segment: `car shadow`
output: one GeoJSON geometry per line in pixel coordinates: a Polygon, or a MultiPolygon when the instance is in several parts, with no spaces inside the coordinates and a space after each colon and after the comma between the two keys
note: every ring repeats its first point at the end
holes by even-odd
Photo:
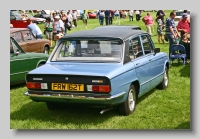
{"type": "Polygon", "coordinates": [[[147,98],[149,96],[156,91],[156,88],[155,88],[151,90],[146,93],[137,99],[137,105],[147,98]]]}
{"type": "Polygon", "coordinates": [[[13,89],[17,89],[23,87],[27,86],[26,85],[26,83],[20,83],[22,84],[10,85],[10,90],[13,89]]]}
{"type": "Polygon", "coordinates": [[[32,119],[34,120],[47,122],[51,121],[56,123],[55,124],[59,123],[62,124],[66,124],[66,126],[70,124],[74,124],[77,125],[77,129],[79,128],[78,126],[84,124],[91,124],[91,126],[94,125],[94,126],[100,123],[104,122],[117,115],[118,115],[118,111],[115,109],[108,111],[103,114],[100,114],[100,111],[104,109],[87,107],[81,106],[71,105],[62,106],[59,110],[49,111],[46,106],[46,103],[42,102],[36,102],[32,101],[22,106],[19,110],[15,111],[10,114],[10,119],[20,121],[28,120],[32,119]]]}
{"type": "Polygon", "coordinates": [[[186,121],[188,122],[184,122],[180,124],[176,127],[174,128],[177,129],[191,129],[190,126],[190,121],[186,121]]]}

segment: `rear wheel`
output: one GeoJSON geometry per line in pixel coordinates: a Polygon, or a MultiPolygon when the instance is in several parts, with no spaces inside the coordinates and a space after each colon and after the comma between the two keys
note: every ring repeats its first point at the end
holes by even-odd
{"type": "Polygon", "coordinates": [[[159,89],[163,90],[167,88],[168,86],[169,79],[168,74],[168,69],[166,65],[165,69],[164,76],[162,81],[158,86],[159,89]]]}
{"type": "Polygon", "coordinates": [[[47,46],[44,47],[44,52],[45,54],[49,54],[49,47],[47,46]]]}
{"type": "Polygon", "coordinates": [[[131,85],[129,89],[128,96],[125,102],[123,103],[118,107],[119,113],[125,116],[126,116],[134,112],[136,104],[136,91],[134,85],[131,85]]]}

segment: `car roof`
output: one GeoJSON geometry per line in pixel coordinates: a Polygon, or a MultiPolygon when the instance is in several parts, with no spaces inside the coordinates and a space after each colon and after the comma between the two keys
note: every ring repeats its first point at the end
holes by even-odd
{"type": "Polygon", "coordinates": [[[140,30],[135,30],[123,29],[125,30],[119,29],[110,29],[110,31],[106,31],[102,29],[95,30],[95,29],[93,30],[88,30],[76,32],[68,34],[67,35],[62,37],[63,39],[66,38],[118,38],[124,40],[125,40],[133,35],[141,34],[146,33],[148,32],[140,30]]]}
{"type": "Polygon", "coordinates": [[[138,26],[126,25],[125,26],[115,25],[113,26],[101,26],[93,29],[135,29],[137,28],[142,29],[138,26]]]}
{"type": "Polygon", "coordinates": [[[29,30],[28,28],[10,28],[10,33],[16,32],[16,31],[29,30]]]}

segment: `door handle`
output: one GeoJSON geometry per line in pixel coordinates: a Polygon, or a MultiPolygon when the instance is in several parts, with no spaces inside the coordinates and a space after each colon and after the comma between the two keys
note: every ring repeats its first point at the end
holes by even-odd
{"type": "Polygon", "coordinates": [[[136,65],[139,65],[141,63],[136,63],[136,65]]]}
{"type": "Polygon", "coordinates": [[[152,61],[152,59],[149,59],[149,61],[152,61]]]}

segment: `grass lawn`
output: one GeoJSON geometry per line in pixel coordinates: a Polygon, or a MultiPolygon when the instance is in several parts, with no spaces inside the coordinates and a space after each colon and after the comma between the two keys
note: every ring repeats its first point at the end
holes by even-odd
{"type": "MultiPolygon", "coordinates": [[[[98,112],[103,109],[81,107],[79,106],[67,107],[63,109],[55,111],[48,111],[45,103],[41,102],[35,102],[31,101],[28,97],[22,94],[27,90],[24,83],[16,86],[11,86],[10,91],[10,128],[13,129],[190,129],[190,65],[184,66],[175,62],[172,66],[169,71],[169,85],[168,89],[164,91],[160,90],[154,89],[140,98],[138,99],[136,109],[134,113],[128,116],[120,116],[116,109],[111,110],[107,112],[102,115],[98,112]]],[[[157,39],[156,30],[157,26],[155,26],[153,41],[156,47],[160,47],[162,51],[168,53],[168,43],[164,44],[158,44],[157,39]]],[[[126,19],[121,19],[121,25],[138,25],[144,30],[146,30],[144,24],[141,20],[138,22],[136,21],[130,22],[127,17],[126,19]]],[[[88,19],[88,26],[87,30],[89,30],[99,26],[98,19],[88,19]]],[[[84,26],[82,21],[78,21],[78,28],[68,32],[68,33],[77,32],[75,31],[85,30],[84,26]]],[[[155,19],[155,12],[151,14],[155,19]]],[[[40,25],[43,32],[43,24],[40,25]]],[[[169,11],[167,11],[167,18],[169,15],[169,11]]],[[[145,12],[141,15],[143,16],[146,14],[145,12]]]]}

